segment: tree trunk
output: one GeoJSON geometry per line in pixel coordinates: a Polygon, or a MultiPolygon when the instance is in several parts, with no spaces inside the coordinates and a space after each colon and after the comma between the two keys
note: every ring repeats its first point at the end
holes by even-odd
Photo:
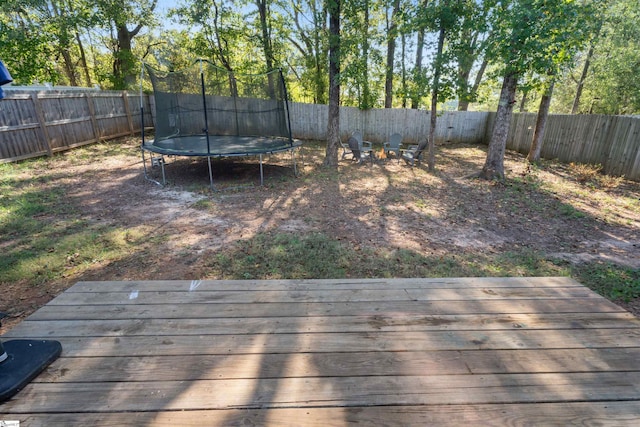
{"type": "Polygon", "coordinates": [[[368,62],[370,44],[369,37],[369,0],[364,0],[364,23],[363,27],[364,37],[362,47],[363,65],[363,72],[364,76],[363,83],[363,95],[360,104],[360,108],[364,109],[368,109],[372,107],[369,79],[369,60],[368,62]]]}
{"type": "MultiPolygon", "coordinates": [[[[470,92],[470,96],[474,97],[477,92],[483,77],[485,71],[488,64],[488,59],[484,58],[478,71],[473,85],[470,92]]],[[[467,111],[470,103],[471,102],[467,99],[460,101],[458,107],[458,111],[467,111]]]]}
{"type": "Polygon", "coordinates": [[[131,50],[131,41],[135,34],[137,34],[141,27],[141,24],[134,31],[129,31],[126,24],[117,24],[117,50],[114,65],[114,72],[116,80],[116,84],[115,89],[126,89],[134,85],[137,73],[134,69],[134,63],[135,59],[131,50]]]}
{"type": "Polygon", "coordinates": [[[578,114],[579,110],[580,101],[585,81],[587,77],[591,59],[593,55],[594,51],[594,47],[592,43],[587,54],[581,75],[577,85],[576,92],[572,107],[571,114],[578,114]]]}
{"type": "Polygon", "coordinates": [[[79,86],[77,79],[73,60],[70,53],[68,49],[63,47],[61,53],[63,58],[65,73],[69,81],[70,86],[74,86],[75,87],[79,86]]]}
{"type": "Polygon", "coordinates": [[[419,87],[421,86],[422,62],[423,56],[424,40],[425,32],[423,28],[420,28],[418,31],[417,37],[416,58],[414,72],[414,89],[416,92],[411,95],[412,102],[411,103],[411,109],[417,109],[419,105],[420,93],[419,87]]]}
{"type": "Polygon", "coordinates": [[[231,64],[230,59],[225,53],[228,49],[225,49],[226,43],[221,37],[221,32],[219,28],[220,11],[216,2],[213,2],[214,14],[213,25],[214,33],[214,40],[211,42],[215,44],[212,49],[220,62],[221,62],[223,66],[228,72],[228,78],[231,97],[238,97],[238,92],[237,83],[234,76],[234,70],[231,64]]]}
{"type": "Polygon", "coordinates": [[[394,65],[397,31],[397,27],[396,16],[399,8],[400,0],[394,0],[390,23],[388,30],[387,51],[385,85],[385,108],[391,108],[393,100],[393,85],[394,65]]]}
{"type": "Polygon", "coordinates": [[[458,66],[457,76],[459,83],[460,88],[459,90],[460,94],[458,98],[458,111],[467,111],[471,96],[468,82],[471,70],[470,68],[466,68],[463,64],[458,66]]]}
{"type": "Polygon", "coordinates": [[[79,32],[76,29],[75,34],[76,42],[77,42],[80,53],[81,65],[84,72],[87,87],[92,87],[92,82],[89,68],[87,63],[86,56],[83,43],[82,43],[79,32]]]}
{"type": "Polygon", "coordinates": [[[330,24],[329,47],[329,100],[326,155],[323,162],[323,166],[333,168],[337,168],[338,164],[338,148],[340,144],[339,123],[340,86],[339,82],[340,62],[340,18],[341,0],[328,0],[329,6],[329,20],[330,24]]]}
{"type": "Polygon", "coordinates": [[[55,1],[51,3],[51,15],[48,17],[56,22],[58,43],[57,44],[57,49],[63,59],[65,76],[67,76],[69,86],[77,87],[78,85],[77,75],[74,62],[71,53],[71,44],[70,25],[67,19],[68,11],[64,10],[64,4],[60,7],[55,1]]]}
{"type": "MultiPolygon", "coordinates": [[[[269,34],[267,0],[256,0],[256,5],[258,8],[259,14],[263,48],[264,52],[267,71],[273,70],[274,66],[274,59],[273,50],[271,42],[271,38],[269,34]]],[[[275,74],[269,74],[268,76],[269,94],[272,99],[275,95],[275,74]]]]}
{"type": "Polygon", "coordinates": [[[326,44],[322,43],[322,37],[326,32],[326,24],[327,10],[325,5],[319,15],[314,10],[314,18],[316,29],[314,36],[315,66],[316,96],[318,104],[323,104],[327,102],[327,92],[326,79],[327,65],[327,48],[326,44]]]}
{"type": "MultiPolygon", "coordinates": [[[[145,24],[144,22],[137,24],[133,30],[129,30],[127,24],[127,20],[133,17],[128,17],[121,13],[115,15],[111,15],[110,19],[114,26],[117,34],[116,46],[113,52],[114,54],[113,68],[114,72],[114,89],[127,89],[135,85],[137,79],[138,73],[135,66],[137,60],[132,51],[132,39],[136,37],[145,24]]],[[[152,14],[157,4],[157,0],[150,0],[147,12],[152,14]]],[[[144,16],[139,15],[134,19],[144,20],[144,16]]],[[[122,2],[123,5],[127,3],[122,2]]]]}
{"type": "Polygon", "coordinates": [[[513,73],[508,73],[504,78],[494,125],[485,163],[481,171],[478,176],[487,180],[495,179],[504,180],[504,157],[508,135],[515,97],[517,85],[517,75],[513,73]]]}
{"type": "Polygon", "coordinates": [[[402,82],[401,80],[402,94],[402,108],[407,108],[407,80],[405,59],[406,51],[406,38],[404,32],[401,37],[402,60],[401,65],[401,76],[402,82]]]}
{"type": "Polygon", "coordinates": [[[541,147],[542,149],[545,128],[548,116],[549,109],[555,81],[553,76],[548,88],[542,96],[536,120],[536,124],[530,150],[527,157],[527,161],[530,163],[537,163],[540,161],[541,147]]]}
{"type": "Polygon", "coordinates": [[[456,55],[457,59],[457,73],[458,87],[457,91],[458,103],[458,111],[467,111],[471,96],[469,78],[475,61],[478,54],[477,43],[478,34],[468,28],[463,30],[457,35],[464,44],[464,48],[456,55]]]}
{"type": "Polygon", "coordinates": [[[437,51],[434,61],[434,79],[432,89],[430,120],[430,126],[428,142],[428,168],[430,172],[435,172],[435,132],[437,121],[437,105],[439,86],[439,82],[442,66],[442,54],[445,37],[445,30],[441,23],[439,33],[437,51]]]}
{"type": "Polygon", "coordinates": [[[519,112],[521,113],[526,112],[526,104],[528,97],[529,90],[524,90],[522,93],[522,97],[519,108],[519,112]]]}

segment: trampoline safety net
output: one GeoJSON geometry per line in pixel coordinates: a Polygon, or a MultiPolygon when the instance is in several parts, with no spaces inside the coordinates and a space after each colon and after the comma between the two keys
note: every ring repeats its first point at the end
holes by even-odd
{"type": "Polygon", "coordinates": [[[191,67],[177,71],[163,72],[145,64],[145,68],[151,80],[154,92],[156,115],[155,142],[167,139],[195,136],[213,135],[220,136],[254,136],[284,138],[291,143],[291,134],[286,99],[286,89],[281,71],[277,70],[264,74],[255,75],[233,74],[224,69],[217,67],[205,60],[195,62],[191,67]]]}

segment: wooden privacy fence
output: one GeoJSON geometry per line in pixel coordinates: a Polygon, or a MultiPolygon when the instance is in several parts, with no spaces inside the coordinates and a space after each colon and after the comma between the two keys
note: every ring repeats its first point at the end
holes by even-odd
{"type": "MultiPolygon", "coordinates": [[[[115,91],[22,91],[7,89],[5,99],[0,100],[0,162],[13,161],[48,154],[105,139],[141,132],[139,94],[115,91]]],[[[600,164],[605,173],[640,181],[640,118],[634,117],[587,115],[551,115],[548,120],[541,154],[543,158],[579,163],[600,164]]],[[[402,109],[378,109],[362,110],[352,107],[340,107],[340,132],[343,139],[356,129],[362,131],[365,139],[378,143],[384,142],[394,133],[401,133],[405,143],[417,143],[429,134],[429,111],[402,109]]],[[[436,143],[471,143],[486,144],[490,139],[495,113],[446,111],[439,115],[436,130],[436,143]]],[[[289,103],[293,138],[322,140],[326,139],[328,105],[289,103]]],[[[506,148],[524,153],[528,152],[534,131],[536,114],[522,113],[513,116],[506,148]]],[[[155,124],[153,96],[143,95],[146,127],[155,124]]]]}
{"type": "MultiPolygon", "coordinates": [[[[550,115],[547,122],[541,157],[548,159],[557,159],[561,161],[602,165],[603,172],[612,175],[623,176],[636,181],[640,180],[640,118],[634,117],[591,115],[550,115]]],[[[379,143],[387,140],[392,133],[397,132],[403,135],[405,143],[415,143],[429,135],[429,111],[405,109],[381,109],[361,110],[350,107],[340,107],[340,129],[343,140],[355,129],[362,131],[365,139],[379,143]]],[[[496,113],[446,111],[439,114],[436,126],[436,143],[476,143],[487,144],[490,139],[496,113]]],[[[292,129],[295,138],[326,140],[328,109],[327,105],[319,105],[291,103],[292,129]]],[[[535,129],[536,113],[515,113],[512,118],[507,144],[508,149],[526,154],[529,150],[535,129]]]]}
{"type": "MultiPolygon", "coordinates": [[[[377,143],[386,142],[392,134],[397,132],[403,135],[403,142],[414,144],[427,137],[429,130],[430,124],[428,111],[411,109],[377,109],[363,110],[353,107],[340,107],[340,129],[341,135],[344,139],[355,130],[361,130],[365,139],[377,143]]],[[[436,127],[436,142],[443,143],[463,142],[472,143],[484,143],[486,131],[486,124],[489,116],[488,112],[469,112],[447,111],[439,115],[436,127]]],[[[291,103],[292,131],[294,137],[302,139],[315,139],[322,140],[326,139],[328,115],[328,106],[311,104],[291,103]]]]}
{"type": "MultiPolygon", "coordinates": [[[[640,180],[640,118],[636,117],[593,115],[550,115],[546,125],[541,157],[548,159],[557,159],[563,162],[567,162],[601,165],[604,173],[617,176],[623,176],[636,181],[640,180]]],[[[507,148],[524,154],[528,153],[535,129],[536,113],[520,113],[513,116],[507,143],[507,148]]],[[[491,113],[486,127],[487,131],[486,141],[490,140],[495,113],[491,113]]]]}
{"type": "MultiPolygon", "coordinates": [[[[56,152],[107,139],[133,134],[141,131],[140,114],[140,94],[121,91],[104,91],[82,90],[65,91],[49,90],[41,91],[5,89],[5,98],[0,101],[0,162],[14,161],[44,155],[51,155],[56,152]]],[[[145,112],[151,112],[148,96],[144,96],[145,112]]],[[[145,123],[152,124],[150,113],[145,119],[145,123]]]]}

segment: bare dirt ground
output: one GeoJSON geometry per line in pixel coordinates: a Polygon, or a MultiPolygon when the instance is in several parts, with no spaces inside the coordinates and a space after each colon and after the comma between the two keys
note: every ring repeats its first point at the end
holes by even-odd
{"type": "MultiPolygon", "coordinates": [[[[264,186],[259,186],[259,172],[256,160],[214,161],[215,192],[209,191],[207,160],[178,158],[167,163],[168,186],[163,188],[144,179],[136,138],[87,147],[88,155],[82,158],[67,152],[41,164],[43,168],[56,167],[55,179],[47,185],[63,186],[67,199],[89,224],[118,226],[130,231],[137,243],[127,256],[106,262],[97,261],[77,274],[72,268],[67,276],[36,287],[17,284],[4,285],[0,303],[5,311],[10,302],[9,317],[3,325],[2,333],[71,285],[81,280],[214,279],[207,270],[207,260],[242,239],[250,239],[260,233],[322,233],[353,248],[401,248],[427,257],[464,256],[484,257],[511,251],[532,251],[570,263],[603,261],[640,269],[640,183],[621,180],[609,185],[585,182],[566,165],[548,162],[529,176],[522,156],[509,152],[506,159],[507,183],[460,178],[480,169],[484,161],[484,147],[457,145],[439,147],[436,174],[428,173],[424,164],[414,168],[390,158],[370,166],[341,161],[337,174],[322,168],[323,145],[311,144],[302,150],[303,162],[298,164],[299,176],[294,178],[289,156],[279,155],[266,160],[264,186]]],[[[639,316],[640,304],[637,299],[622,305],[639,316]]],[[[150,171],[159,178],[159,168],[150,171]]]]}

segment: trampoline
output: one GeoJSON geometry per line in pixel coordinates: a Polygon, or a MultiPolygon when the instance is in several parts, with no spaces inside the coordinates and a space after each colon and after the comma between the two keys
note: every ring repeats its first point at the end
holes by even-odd
{"type": "MultiPolygon", "coordinates": [[[[141,149],[145,178],[162,186],[166,185],[165,156],[183,156],[206,157],[208,162],[210,186],[214,189],[212,159],[230,157],[253,156],[259,158],[260,174],[260,184],[264,183],[263,156],[290,151],[293,171],[297,174],[295,151],[301,147],[301,143],[292,139],[286,88],[281,70],[274,70],[266,74],[244,75],[231,73],[204,60],[198,60],[193,66],[179,71],[172,70],[163,72],[144,63],[141,74],[141,83],[146,72],[152,82],[155,104],[155,134],[153,140],[146,140],[144,132],[144,118],[141,149]],[[147,165],[148,159],[152,167],[161,167],[162,181],[151,178],[147,165]],[[149,160],[145,154],[149,152],[149,160]]],[[[144,113],[141,105],[142,118],[144,113]]]]}

